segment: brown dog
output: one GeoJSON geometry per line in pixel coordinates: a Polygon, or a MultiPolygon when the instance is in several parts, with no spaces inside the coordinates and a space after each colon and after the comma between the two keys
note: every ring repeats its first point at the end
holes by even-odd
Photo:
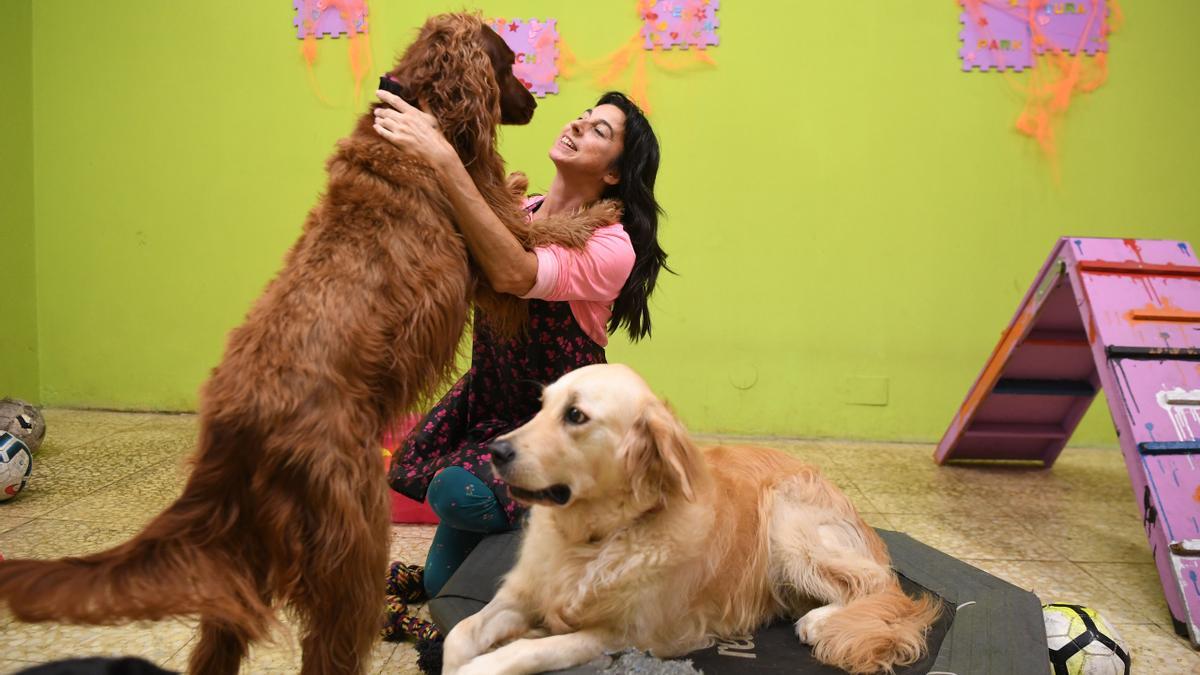
{"type": "Polygon", "coordinates": [[[515,498],[533,505],[516,566],[507,574],[494,600],[450,631],[444,646],[443,675],[512,675],[564,669],[631,646],[668,658],[710,645],[714,640],[748,634],[777,617],[797,618],[796,633],[820,661],[854,673],[888,672],[923,656],[925,633],[939,612],[932,599],[914,600],[901,590],[882,540],[859,516],[850,501],[812,467],[773,449],[746,447],[695,448],[683,426],[634,371],[621,365],[592,365],[570,372],[544,390],[542,409],[534,419],[491,444],[493,461],[515,498]]]}
{"type": "MultiPolygon", "coordinates": [[[[181,497],[131,541],[96,555],[52,561],[21,560],[0,563],[0,596],[19,620],[108,623],[199,614],[201,637],[188,669],[199,674],[236,672],[249,644],[269,634],[277,605],[291,605],[303,622],[303,673],[359,673],[368,661],[381,621],[388,536],[387,489],[377,439],[386,420],[434,390],[452,366],[475,286],[464,244],[455,228],[450,205],[428,167],[382,140],[372,129],[373,115],[368,111],[328,162],[328,187],[279,273],[230,339],[225,357],[202,390],[199,443],[193,471],[181,497]]],[[[495,149],[497,123],[527,123],[536,103],[511,72],[514,53],[474,15],[443,15],[429,20],[390,76],[409,101],[419,101],[436,117],[486,199],[528,245],[548,240],[579,244],[595,226],[611,223],[617,215],[611,203],[531,232],[524,224],[495,149]]],[[[516,302],[491,293],[485,299],[511,329],[521,312],[516,302]]]]}

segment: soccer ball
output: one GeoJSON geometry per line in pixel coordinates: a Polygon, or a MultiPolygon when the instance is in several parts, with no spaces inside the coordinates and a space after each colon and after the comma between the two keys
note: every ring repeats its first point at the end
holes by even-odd
{"type": "Polygon", "coordinates": [[[37,451],[43,441],[46,431],[45,422],[40,412],[32,405],[23,401],[9,398],[0,399],[0,431],[5,431],[22,440],[31,453],[37,451]]]}
{"type": "Polygon", "coordinates": [[[0,502],[6,501],[13,498],[24,488],[32,470],[32,455],[26,445],[18,438],[7,432],[0,431],[0,502]]]}
{"type": "Polygon", "coordinates": [[[1060,603],[1043,605],[1043,613],[1048,642],[1050,660],[1054,675],[1126,675],[1130,674],[1131,660],[1126,646],[1117,632],[1095,610],[1082,606],[1060,603]]]}

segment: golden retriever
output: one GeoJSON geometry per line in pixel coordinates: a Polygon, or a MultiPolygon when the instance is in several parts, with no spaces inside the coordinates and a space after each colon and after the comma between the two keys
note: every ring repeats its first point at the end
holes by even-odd
{"type": "Polygon", "coordinates": [[[821,662],[855,673],[889,671],[923,657],[926,632],[940,611],[934,599],[913,600],[901,590],[882,540],[861,519],[848,498],[810,466],[771,448],[713,447],[701,453],[678,420],[632,369],[618,365],[592,365],[569,373],[544,390],[542,410],[528,424],[494,441],[493,461],[515,498],[532,505],[518,560],[490,604],[451,630],[444,647],[443,675],[493,675],[542,672],[582,664],[604,653],[634,647],[665,657],[685,654],[724,638],[750,633],[779,616],[798,617],[794,631],[821,662]]]}

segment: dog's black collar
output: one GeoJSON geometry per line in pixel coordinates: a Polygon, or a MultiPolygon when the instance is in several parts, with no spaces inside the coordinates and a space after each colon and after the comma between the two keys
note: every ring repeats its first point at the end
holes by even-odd
{"type": "Polygon", "coordinates": [[[403,97],[405,93],[402,89],[400,84],[386,75],[380,76],[380,81],[379,88],[389,92],[397,96],[403,97]]]}

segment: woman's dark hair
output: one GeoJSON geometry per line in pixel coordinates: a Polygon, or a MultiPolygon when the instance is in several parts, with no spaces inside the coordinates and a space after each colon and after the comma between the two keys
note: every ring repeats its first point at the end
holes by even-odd
{"type": "Polygon", "coordinates": [[[632,341],[650,336],[652,328],[647,300],[653,291],[660,270],[672,271],[666,264],[667,255],[659,245],[657,235],[659,216],[664,213],[653,194],[660,158],[658,141],[642,110],[624,94],[613,91],[604,94],[595,105],[611,104],[620,109],[625,115],[623,151],[615,163],[620,182],[605,189],[602,197],[618,199],[625,205],[622,224],[630,239],[635,252],[635,261],[630,274],[613,305],[608,331],[612,333],[625,326],[632,341]]]}

